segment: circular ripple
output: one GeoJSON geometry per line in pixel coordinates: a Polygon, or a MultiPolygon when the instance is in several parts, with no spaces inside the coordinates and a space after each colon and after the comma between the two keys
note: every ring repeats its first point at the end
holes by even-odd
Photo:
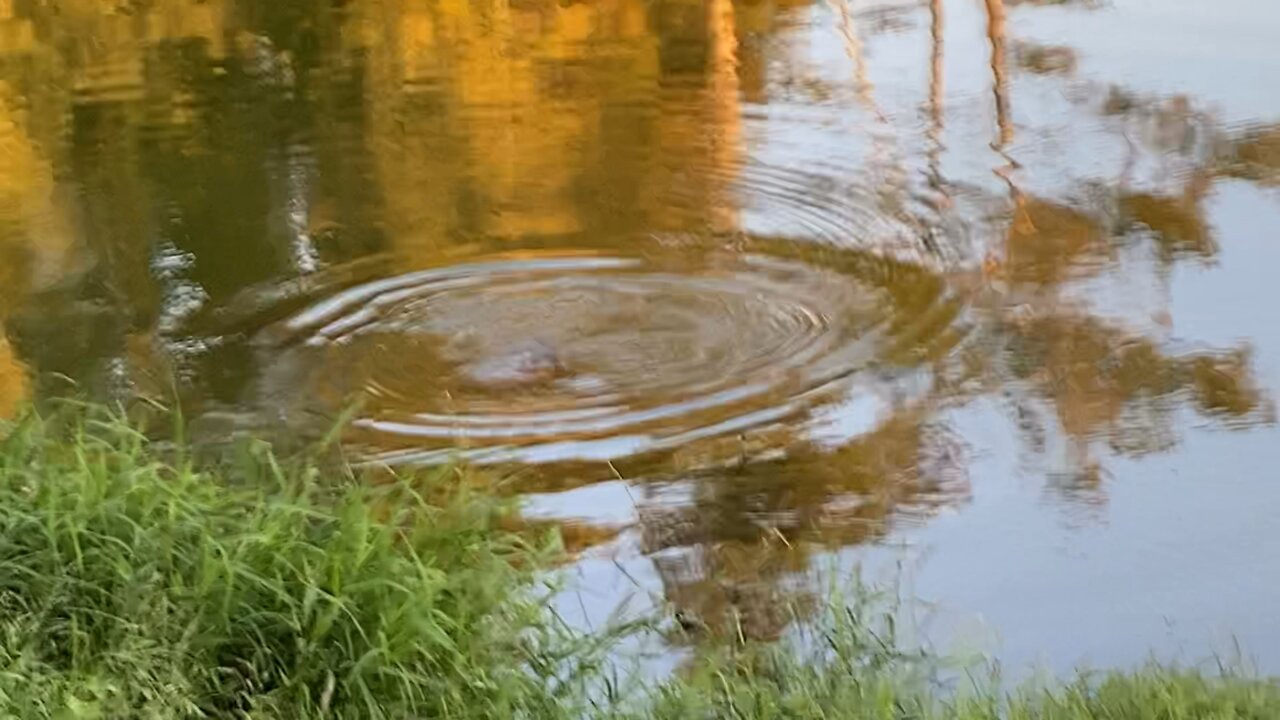
{"type": "Polygon", "coordinates": [[[428,270],[375,281],[343,291],[291,318],[283,326],[297,349],[323,368],[314,375],[330,387],[361,390],[368,400],[354,428],[371,444],[384,449],[381,459],[427,461],[463,448],[475,458],[528,461],[612,457],[663,448],[783,419],[807,408],[818,391],[873,359],[888,303],[882,292],[833,270],[767,256],[724,253],[662,262],[628,257],[570,256],[496,259],[428,270]]]}

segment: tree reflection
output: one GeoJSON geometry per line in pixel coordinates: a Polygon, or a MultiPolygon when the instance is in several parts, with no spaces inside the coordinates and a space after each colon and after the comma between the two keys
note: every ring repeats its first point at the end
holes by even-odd
{"type": "Polygon", "coordinates": [[[0,322],[7,332],[0,334],[0,418],[8,418],[29,399],[31,384],[21,342],[14,342],[12,324],[15,315],[21,312],[28,295],[48,290],[59,282],[63,273],[74,274],[79,270],[75,257],[68,211],[56,185],[53,166],[32,135],[32,115],[15,110],[19,100],[11,86],[0,77],[0,177],[0,322]]]}
{"type": "Polygon", "coordinates": [[[700,627],[718,634],[775,639],[789,622],[813,609],[810,585],[802,581],[815,550],[870,542],[886,536],[895,518],[927,516],[937,508],[962,500],[969,492],[961,446],[941,427],[931,424],[920,407],[894,413],[872,432],[834,450],[793,442],[783,459],[752,462],[728,470],[699,472],[679,479],[693,494],[682,506],[639,500],[643,552],[653,555],[669,602],[700,627]]]}
{"type": "Polygon", "coordinates": [[[1082,211],[1063,204],[1015,192],[1012,212],[1003,246],[1003,261],[999,271],[1013,282],[1052,287],[1101,266],[1108,250],[1103,229],[1098,221],[1082,211]]]}
{"type": "Polygon", "coordinates": [[[1063,46],[1052,46],[1024,41],[1018,41],[1013,46],[1013,51],[1018,67],[1023,70],[1034,74],[1045,75],[1068,74],[1074,71],[1077,63],[1075,52],[1071,48],[1063,46]]]}
{"type": "Polygon", "coordinates": [[[1009,323],[1005,349],[1007,368],[1014,377],[1030,383],[1038,396],[1051,404],[1065,433],[1081,441],[1098,436],[1109,441],[1114,448],[1130,455],[1165,449],[1175,397],[1181,396],[1207,415],[1243,419],[1267,409],[1249,373],[1246,353],[1237,350],[1169,356],[1144,339],[1104,325],[1092,318],[1064,314],[1009,323]]]}
{"type": "Polygon", "coordinates": [[[1225,148],[1218,162],[1218,172],[1224,176],[1249,180],[1268,186],[1280,185],[1280,126],[1264,126],[1247,130],[1239,136],[1225,141],[1225,148]]]}
{"type": "MultiPolygon", "coordinates": [[[[858,8],[838,1],[833,17],[804,15],[806,2],[463,0],[244,0],[0,3],[0,320],[0,417],[32,394],[27,369],[73,377],[88,392],[166,392],[173,374],[190,402],[280,418],[293,410],[316,415],[357,395],[383,344],[403,348],[383,375],[406,395],[454,372],[433,338],[368,337],[340,363],[316,363],[250,335],[332,291],[386,273],[448,264],[486,253],[590,252],[663,253],[669,265],[720,252],[800,260],[868,286],[892,312],[878,332],[884,343],[860,372],[888,397],[859,431],[819,443],[820,411],[798,413],[762,430],[722,435],[659,455],[530,471],[516,489],[566,489],[622,474],[636,487],[641,550],[653,557],[667,596],[691,621],[716,632],[773,638],[809,606],[798,578],[822,548],[878,542],[897,524],[966,500],[966,455],[947,427],[945,412],[984,397],[1007,401],[1027,448],[1040,454],[1056,438],[1070,445],[1065,492],[1093,493],[1105,483],[1107,455],[1141,456],[1174,447],[1185,410],[1232,429],[1272,420],[1246,346],[1182,351],[1148,327],[1111,318],[1079,297],[1112,272],[1163,283],[1176,263],[1213,258],[1220,251],[1204,207],[1215,183],[1225,179],[1280,185],[1280,128],[1262,125],[1228,132],[1186,97],[1145,97],[1114,87],[1094,88],[1090,106],[1132,149],[1124,167],[1057,192],[1025,181],[1035,168],[1021,168],[1013,112],[1019,82],[1061,83],[1076,69],[1074,51],[1012,39],[1008,15],[1062,0],[985,0],[985,37],[996,145],[1009,193],[969,189],[989,180],[951,177],[964,120],[944,90],[944,0],[920,5],[929,18],[921,171],[928,212],[911,212],[910,123],[893,117],[896,87],[872,83],[877,55],[858,8]],[[822,168],[781,177],[751,150],[789,151],[795,136],[771,137],[775,123],[797,122],[806,139],[836,126],[842,89],[861,104],[875,127],[867,168],[849,169],[873,188],[875,220],[929,235],[885,240],[860,206],[804,237],[754,232],[752,220],[808,222],[834,205],[864,202],[822,168]],[[815,32],[813,17],[825,18],[844,46],[847,72],[819,76],[781,36],[797,27],[815,32]],[[974,227],[991,255],[983,273],[952,259],[947,220],[974,227]],[[750,203],[748,180],[788,202],[784,219],[750,203]],[[1150,248],[1153,263],[1122,267],[1118,259],[1130,247],[1150,248]],[[982,213],[962,217],[963,193],[981,195],[982,213]],[[673,488],[688,498],[669,503],[660,490],[673,488]],[[375,255],[394,267],[359,265],[375,255]]],[[[582,522],[567,533],[575,551],[612,540],[617,530],[582,522]]],[[[835,414],[851,398],[834,395],[819,405],[835,414]]]]}

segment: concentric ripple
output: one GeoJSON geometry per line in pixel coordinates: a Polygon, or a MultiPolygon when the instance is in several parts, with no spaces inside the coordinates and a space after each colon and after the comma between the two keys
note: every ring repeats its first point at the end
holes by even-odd
{"type": "Polygon", "coordinates": [[[833,270],[767,256],[725,252],[664,263],[653,259],[580,255],[489,259],[382,279],[345,290],[289,319],[283,327],[295,349],[321,368],[314,376],[331,389],[358,390],[366,396],[363,415],[354,423],[358,434],[386,460],[426,462],[461,449],[476,459],[535,461],[574,458],[609,458],[662,448],[774,422],[804,411],[825,388],[873,360],[889,312],[885,294],[833,270]]]}

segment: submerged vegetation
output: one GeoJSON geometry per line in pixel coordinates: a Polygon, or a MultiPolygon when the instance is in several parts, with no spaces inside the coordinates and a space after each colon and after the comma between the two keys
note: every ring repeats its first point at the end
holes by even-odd
{"type": "Polygon", "coordinates": [[[588,634],[571,629],[553,611],[555,540],[518,531],[509,507],[484,490],[485,479],[456,469],[375,479],[314,457],[284,460],[252,441],[212,459],[194,460],[181,443],[152,441],[134,425],[99,410],[78,410],[45,418],[30,414],[4,428],[0,449],[0,718],[739,718],[1140,719],[1280,717],[1280,688],[1268,681],[1155,668],[1005,694],[998,684],[943,682],[940,677],[973,677],[898,640],[894,613],[864,594],[849,602],[832,598],[827,612],[782,643],[709,642],[672,677],[655,686],[621,679],[620,663],[606,661],[617,639],[658,627],[645,621],[588,634]]]}

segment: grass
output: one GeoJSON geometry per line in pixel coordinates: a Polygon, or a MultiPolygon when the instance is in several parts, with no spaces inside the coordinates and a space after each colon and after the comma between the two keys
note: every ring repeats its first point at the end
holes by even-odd
{"type": "Polygon", "coordinates": [[[303,458],[285,463],[253,442],[215,460],[192,461],[180,444],[154,444],[131,424],[91,408],[43,418],[31,414],[0,433],[0,718],[504,718],[705,719],[841,718],[875,720],[1199,720],[1280,718],[1280,688],[1270,681],[1157,667],[1004,693],[993,683],[957,686],[939,678],[965,676],[932,655],[906,647],[896,634],[896,612],[865,593],[847,601],[833,595],[829,611],[786,644],[713,643],[671,679],[656,683],[621,681],[604,659],[613,642],[639,625],[586,636],[568,629],[553,612],[546,578],[557,544],[512,531],[510,508],[483,491],[483,479],[453,470],[372,482],[336,465],[303,458]]]}
{"type": "Polygon", "coordinates": [[[1027,686],[1010,694],[1001,691],[992,671],[977,667],[963,686],[939,681],[938,659],[881,644],[881,639],[867,632],[866,617],[850,615],[828,625],[818,636],[819,644],[809,653],[776,646],[740,648],[701,659],[685,676],[659,687],[643,710],[627,717],[660,720],[807,720],[815,717],[830,720],[1269,720],[1280,717],[1280,687],[1269,681],[1219,670],[1210,676],[1197,671],[1152,665],[1136,671],[1081,675],[1066,684],[1027,686]]]}
{"type": "Polygon", "coordinates": [[[537,578],[549,549],[500,528],[504,507],[444,473],[375,487],[345,473],[322,477],[313,463],[282,464],[262,447],[246,446],[230,460],[201,471],[179,455],[153,447],[135,428],[99,412],[52,421],[30,416],[11,428],[0,449],[0,716],[17,718],[342,717],[556,717],[576,695],[577,663],[591,656],[589,644],[561,629],[550,614],[537,578]]]}

